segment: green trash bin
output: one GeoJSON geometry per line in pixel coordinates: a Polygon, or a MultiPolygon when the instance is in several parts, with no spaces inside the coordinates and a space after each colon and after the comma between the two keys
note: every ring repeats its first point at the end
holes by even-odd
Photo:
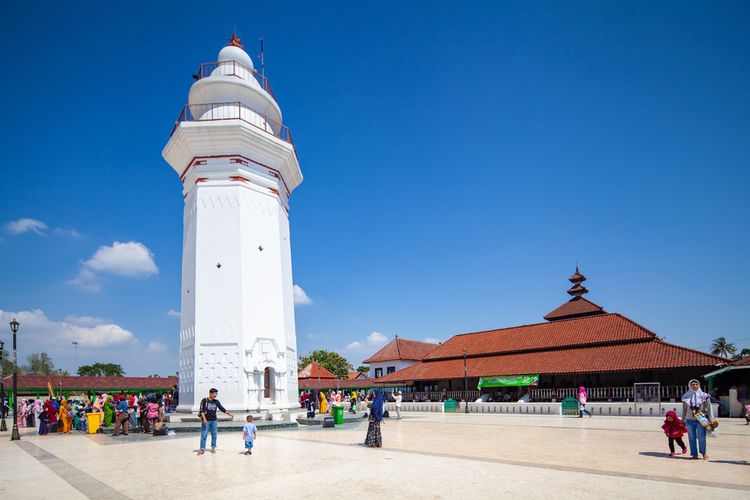
{"type": "Polygon", "coordinates": [[[457,401],[449,398],[449,399],[445,400],[444,403],[444,412],[447,413],[457,413],[457,401]]]}
{"type": "Polygon", "coordinates": [[[343,424],[344,420],[344,410],[343,406],[334,406],[330,409],[332,409],[332,414],[334,421],[334,425],[339,425],[343,424]]]}
{"type": "Polygon", "coordinates": [[[572,397],[567,397],[562,400],[561,405],[562,415],[579,415],[579,405],[578,400],[572,397]]]}

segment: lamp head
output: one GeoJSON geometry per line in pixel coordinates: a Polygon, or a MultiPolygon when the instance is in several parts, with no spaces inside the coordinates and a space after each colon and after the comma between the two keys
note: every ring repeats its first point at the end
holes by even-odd
{"type": "Polygon", "coordinates": [[[10,325],[11,329],[14,334],[17,333],[18,329],[19,329],[20,323],[14,318],[10,323],[10,325]]]}

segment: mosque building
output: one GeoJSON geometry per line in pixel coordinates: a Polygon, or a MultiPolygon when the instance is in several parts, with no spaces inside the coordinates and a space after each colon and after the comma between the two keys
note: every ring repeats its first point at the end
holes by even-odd
{"type": "Polygon", "coordinates": [[[572,298],[544,316],[546,322],[456,335],[432,349],[420,360],[404,368],[377,378],[377,382],[386,387],[401,387],[406,400],[435,399],[445,395],[463,399],[465,386],[469,390],[468,399],[482,397],[491,400],[511,400],[525,396],[534,401],[557,401],[574,394],[578,386],[586,386],[592,400],[631,401],[635,398],[650,398],[654,400],[677,400],[686,387],[687,381],[728,363],[724,358],[665,342],[653,332],[622,314],[609,312],[583,296],[589,292],[583,284],[586,279],[577,269],[569,279],[572,285],[567,291],[572,298]]]}

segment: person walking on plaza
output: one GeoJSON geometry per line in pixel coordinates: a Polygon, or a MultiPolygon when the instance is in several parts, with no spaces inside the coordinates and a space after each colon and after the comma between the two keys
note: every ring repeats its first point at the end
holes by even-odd
{"type": "Polygon", "coordinates": [[[713,424],[718,425],[715,421],[709,395],[701,390],[698,380],[693,379],[689,381],[689,389],[682,395],[683,409],[683,419],[687,427],[689,447],[690,447],[691,458],[698,459],[699,450],[704,460],[708,459],[706,444],[706,439],[707,429],[699,420],[699,418],[707,419],[708,425],[713,424]]]}
{"type": "Polygon", "coordinates": [[[380,448],[382,447],[381,425],[383,418],[383,413],[384,399],[382,394],[379,389],[374,389],[373,394],[373,399],[370,406],[370,411],[368,427],[366,438],[364,442],[365,446],[380,448]]]}
{"type": "Polygon", "coordinates": [[[592,417],[592,413],[586,409],[586,405],[588,397],[585,387],[581,386],[578,391],[579,411],[579,418],[582,418],[585,412],[589,417],[592,417]]]}
{"type": "Polygon", "coordinates": [[[253,416],[249,414],[246,418],[246,422],[243,427],[243,438],[245,443],[246,455],[252,455],[252,449],[254,446],[254,441],[256,437],[257,429],[256,425],[253,422],[253,416]]]}
{"type": "Polygon", "coordinates": [[[218,427],[217,416],[217,409],[233,418],[233,414],[224,408],[216,397],[218,390],[211,387],[208,398],[203,398],[200,404],[199,414],[202,420],[201,430],[200,448],[197,455],[204,455],[208,431],[211,431],[211,453],[215,454],[218,427]]]}
{"type": "Polygon", "coordinates": [[[670,451],[669,456],[675,456],[675,451],[674,444],[675,442],[681,447],[682,455],[688,451],[682,439],[687,429],[684,422],[679,419],[675,411],[670,410],[666,413],[666,417],[662,428],[668,438],[668,444],[670,451]]]}
{"type": "Polygon", "coordinates": [[[399,420],[401,419],[401,415],[400,411],[402,399],[403,397],[400,391],[397,391],[393,393],[393,397],[395,401],[395,405],[397,417],[396,419],[399,420]]]}

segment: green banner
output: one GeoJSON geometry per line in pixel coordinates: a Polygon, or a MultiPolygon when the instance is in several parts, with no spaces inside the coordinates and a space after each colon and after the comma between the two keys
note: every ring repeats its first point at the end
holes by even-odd
{"type": "Polygon", "coordinates": [[[530,375],[518,375],[504,376],[480,377],[478,385],[478,389],[490,387],[508,387],[531,386],[537,385],[539,381],[539,374],[532,374],[530,375]]]}

